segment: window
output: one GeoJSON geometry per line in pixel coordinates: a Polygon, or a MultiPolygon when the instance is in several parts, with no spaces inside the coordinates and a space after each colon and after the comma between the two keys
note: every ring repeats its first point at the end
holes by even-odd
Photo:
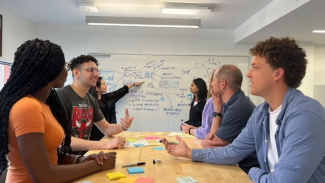
{"type": "Polygon", "coordinates": [[[10,70],[12,63],[1,61],[0,62],[0,90],[2,89],[4,85],[7,81],[9,77],[10,73],[10,70]]]}

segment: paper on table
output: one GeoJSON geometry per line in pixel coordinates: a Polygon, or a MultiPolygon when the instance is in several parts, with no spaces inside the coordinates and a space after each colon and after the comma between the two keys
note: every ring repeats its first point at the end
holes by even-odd
{"type": "Polygon", "coordinates": [[[175,179],[180,183],[198,183],[198,181],[197,181],[193,178],[190,176],[186,177],[182,177],[178,178],[175,179]]]}
{"type": "Polygon", "coordinates": [[[172,132],[167,136],[174,136],[187,137],[194,138],[194,136],[180,132],[172,132]]]}
{"type": "Polygon", "coordinates": [[[144,140],[138,140],[134,142],[126,141],[126,145],[125,143],[124,147],[136,147],[145,146],[149,146],[149,145],[148,141],[144,140]]]}

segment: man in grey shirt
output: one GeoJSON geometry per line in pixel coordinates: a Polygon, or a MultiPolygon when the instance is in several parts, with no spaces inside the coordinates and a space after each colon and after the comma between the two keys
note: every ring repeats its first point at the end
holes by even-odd
{"type": "MultiPolygon", "coordinates": [[[[213,103],[214,113],[208,115],[213,115],[213,120],[211,126],[211,130],[209,134],[202,141],[202,145],[204,148],[213,147],[221,147],[229,144],[238,136],[241,131],[246,125],[248,120],[252,113],[255,108],[255,106],[250,100],[244,93],[241,88],[243,77],[242,73],[238,67],[234,65],[230,65],[226,64],[228,65],[223,65],[216,69],[213,76],[211,85],[212,87],[211,94],[213,99],[213,103]]],[[[240,168],[247,173],[251,167],[260,167],[257,159],[256,152],[252,152],[249,156],[238,162],[240,168]]]]}

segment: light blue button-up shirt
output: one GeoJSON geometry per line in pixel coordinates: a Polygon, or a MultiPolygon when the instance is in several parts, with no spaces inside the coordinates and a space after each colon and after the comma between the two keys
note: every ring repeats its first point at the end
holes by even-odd
{"type": "Polygon", "coordinates": [[[317,101],[306,96],[301,92],[293,88],[289,88],[285,95],[282,104],[282,109],[276,121],[278,127],[274,138],[276,142],[279,159],[278,163],[274,166],[274,172],[270,172],[267,162],[267,141],[269,130],[269,115],[268,111],[269,105],[265,102],[257,107],[254,111],[246,126],[238,137],[228,146],[222,148],[192,149],[192,160],[218,164],[235,164],[252,152],[256,151],[261,168],[251,168],[249,172],[249,177],[255,182],[261,182],[302,183],[325,183],[325,111],[322,105],[317,101]]]}

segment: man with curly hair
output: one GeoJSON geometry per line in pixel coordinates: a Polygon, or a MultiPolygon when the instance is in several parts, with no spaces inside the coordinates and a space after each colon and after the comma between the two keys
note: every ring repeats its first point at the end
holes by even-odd
{"type": "Polygon", "coordinates": [[[325,182],[325,147],[323,144],[325,137],[325,110],[319,102],[306,96],[296,88],[300,86],[302,80],[305,75],[307,62],[305,52],[296,43],[296,41],[290,38],[276,38],[272,37],[264,41],[258,42],[256,46],[250,49],[250,53],[253,57],[250,71],[246,74],[250,82],[250,93],[264,98],[265,102],[261,104],[256,108],[248,121],[247,125],[235,140],[230,145],[223,147],[203,149],[190,149],[182,139],[177,137],[179,143],[176,145],[169,145],[166,139],[162,139],[167,150],[172,155],[190,158],[194,161],[200,161],[208,163],[221,164],[235,164],[252,152],[256,151],[261,168],[254,167],[250,169],[249,174],[250,179],[257,182],[306,183],[304,182],[321,183],[325,182]]]}

